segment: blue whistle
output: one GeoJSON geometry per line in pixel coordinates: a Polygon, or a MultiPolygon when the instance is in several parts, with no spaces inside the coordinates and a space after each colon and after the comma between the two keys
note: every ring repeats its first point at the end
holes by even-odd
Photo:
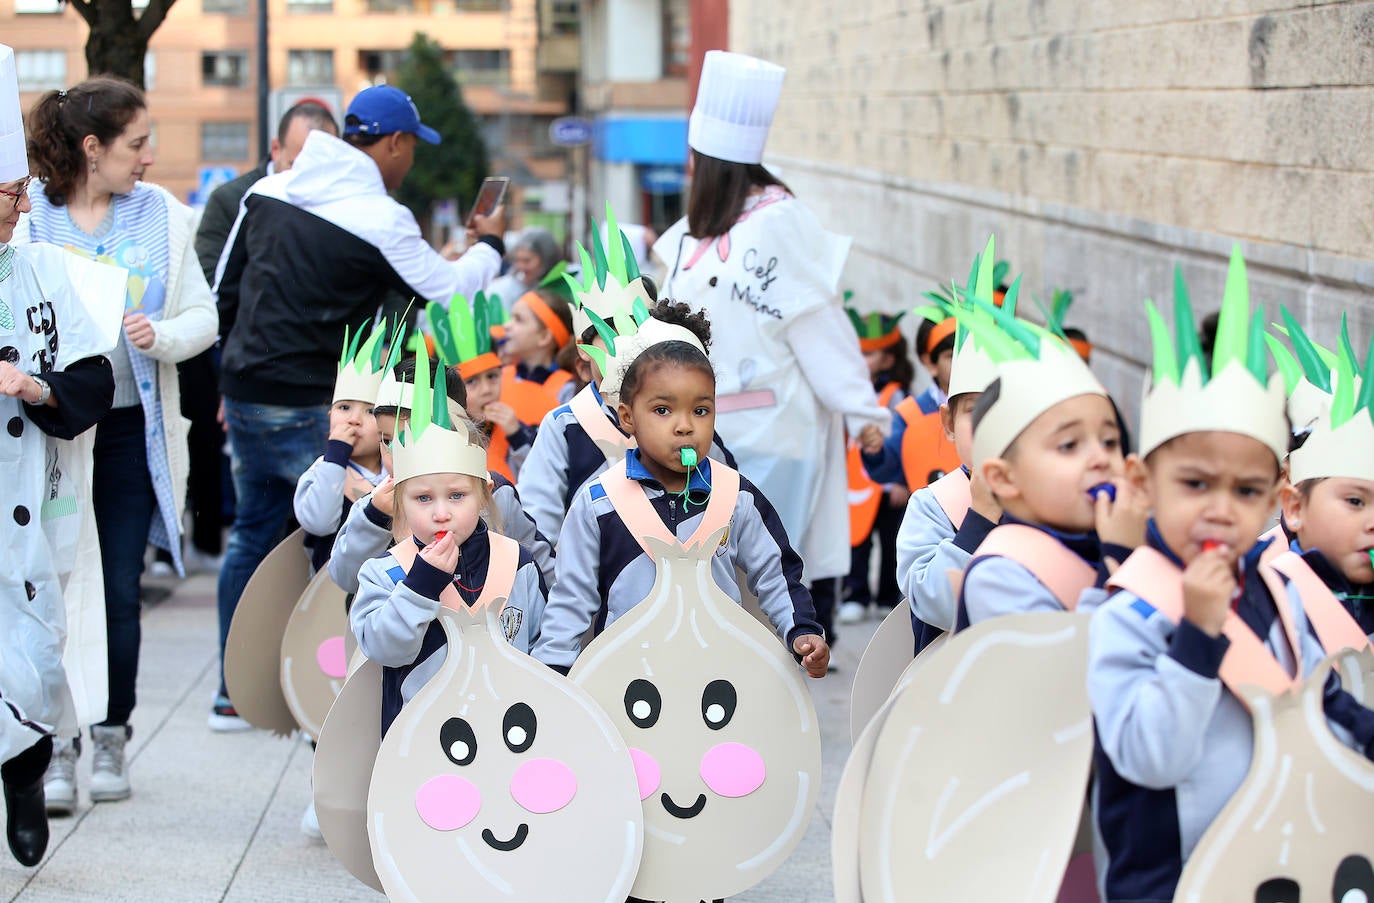
{"type": "Polygon", "coordinates": [[[1088,492],[1089,497],[1095,502],[1100,493],[1105,493],[1108,497],[1109,501],[1115,501],[1116,497],[1116,487],[1111,483],[1103,483],[1091,488],[1088,492]]]}
{"type": "Polygon", "coordinates": [[[697,455],[694,448],[689,447],[685,447],[680,450],[680,457],[682,466],[689,468],[696,466],[698,462],[697,455]]]}

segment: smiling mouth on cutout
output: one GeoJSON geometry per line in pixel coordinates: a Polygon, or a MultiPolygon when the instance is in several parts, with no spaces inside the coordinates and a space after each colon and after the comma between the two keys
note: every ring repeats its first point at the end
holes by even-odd
{"type": "Polygon", "coordinates": [[[481,833],[482,840],[495,851],[510,852],[519,848],[526,840],[529,832],[528,825],[522,822],[518,827],[510,841],[499,841],[490,829],[484,829],[481,833]]]}
{"type": "Polygon", "coordinates": [[[661,796],[661,802],[667,812],[674,817],[685,820],[693,818],[702,812],[707,802],[705,794],[700,794],[692,806],[685,808],[677,805],[668,793],[664,792],[661,796]]]}

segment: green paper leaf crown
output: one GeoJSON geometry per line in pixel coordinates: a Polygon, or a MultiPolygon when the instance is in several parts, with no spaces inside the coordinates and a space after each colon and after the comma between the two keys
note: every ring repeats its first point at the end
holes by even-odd
{"type": "Polygon", "coordinates": [[[456,366],[490,352],[492,348],[491,327],[506,322],[506,313],[499,297],[479,291],[471,306],[464,295],[456,292],[451,298],[447,309],[436,302],[430,302],[425,309],[434,339],[438,358],[444,366],[456,366]]]}
{"type": "Polygon", "coordinates": [[[637,292],[628,304],[610,312],[609,320],[585,303],[587,297],[607,290],[624,289],[641,277],[632,245],[619,227],[609,203],[606,208],[607,235],[612,239],[603,245],[600,228],[594,219],[589,223],[593,249],[591,255],[580,242],[577,247],[581,262],[581,283],[563,268],[561,275],[572,294],[572,304],[587,316],[598,335],[606,345],[606,351],[591,345],[579,344],[578,348],[587,353],[603,374],[609,372],[609,359],[616,357],[616,339],[634,335],[642,324],[650,318],[650,311],[643,295],[637,292]]]}
{"type": "Polygon", "coordinates": [[[452,430],[453,426],[449,413],[447,387],[446,365],[440,362],[432,378],[428,358],[420,357],[416,362],[412,399],[411,415],[408,423],[395,438],[403,447],[413,447],[431,427],[452,430]]]}
{"type": "Polygon", "coordinates": [[[1154,350],[1152,373],[1153,383],[1168,382],[1179,386],[1188,367],[1195,362],[1203,385],[1209,382],[1213,373],[1219,373],[1234,362],[1242,365],[1262,387],[1268,380],[1267,352],[1269,345],[1265,338],[1264,319],[1261,311],[1251,312],[1245,263],[1238,244],[1232,250],[1218,322],[1211,368],[1207,364],[1193,317],[1190,298],[1180,267],[1175,266],[1174,289],[1174,331],[1172,336],[1163,316],[1152,300],[1146,300],[1146,312],[1154,350]]]}
{"type": "Polygon", "coordinates": [[[862,314],[849,304],[853,296],[853,291],[844,291],[845,311],[860,338],[870,340],[883,338],[897,329],[900,321],[905,315],[906,311],[891,315],[878,312],[862,314]]]}
{"type": "Polygon", "coordinates": [[[1333,352],[1311,340],[1290,312],[1285,308],[1280,310],[1284,326],[1274,325],[1275,330],[1286,336],[1294,348],[1292,353],[1270,334],[1265,337],[1290,394],[1302,378],[1332,397],[1328,415],[1331,428],[1336,430],[1362,412],[1374,422],[1374,337],[1372,337],[1363,362],[1357,356],[1350,338],[1346,314],[1342,313],[1338,351],[1333,352]]]}
{"type": "Polygon", "coordinates": [[[346,324],[343,346],[338,368],[341,372],[350,366],[360,375],[374,374],[390,370],[399,360],[404,348],[405,323],[403,317],[396,317],[389,329],[387,322],[374,323],[365,320],[356,330],[351,330],[346,324]]]}

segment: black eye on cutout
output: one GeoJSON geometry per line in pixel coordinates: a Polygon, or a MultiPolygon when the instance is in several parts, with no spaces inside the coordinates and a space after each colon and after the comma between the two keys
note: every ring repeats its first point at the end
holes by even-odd
{"type": "Polygon", "coordinates": [[[475,758],[477,747],[475,735],[471,726],[466,720],[459,718],[450,718],[441,726],[440,737],[441,747],[445,755],[456,765],[465,766],[472,763],[475,758]]]}
{"type": "Polygon", "coordinates": [[[1263,882],[1256,888],[1255,897],[1255,903],[1300,903],[1300,888],[1295,880],[1287,878],[1272,878],[1263,882]]]}
{"type": "Polygon", "coordinates": [[[1347,894],[1353,900],[1374,900],[1374,869],[1368,859],[1359,855],[1352,855],[1346,857],[1337,867],[1333,881],[1332,896],[1333,903],[1347,903],[1347,894]]]}
{"type": "Polygon", "coordinates": [[[702,715],[707,727],[713,730],[718,730],[726,726],[732,718],[737,706],[737,693],[730,681],[718,679],[711,682],[705,687],[702,697],[702,715]]]}
{"type": "Polygon", "coordinates": [[[503,739],[512,753],[522,753],[528,750],[534,742],[537,729],[537,722],[535,714],[529,705],[522,703],[516,703],[507,710],[503,722],[503,739]]]}
{"type": "Polygon", "coordinates": [[[650,728],[656,723],[660,716],[662,704],[661,695],[652,683],[644,679],[635,679],[628,685],[624,699],[626,713],[633,724],[642,729],[650,728]]]}

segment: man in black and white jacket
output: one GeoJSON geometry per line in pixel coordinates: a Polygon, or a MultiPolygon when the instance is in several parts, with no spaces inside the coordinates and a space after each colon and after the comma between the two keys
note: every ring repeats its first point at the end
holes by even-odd
{"type": "MultiPolygon", "coordinates": [[[[234,463],[233,474],[238,507],[218,585],[221,657],[234,610],[252,572],[276,543],[289,515],[297,479],[324,447],[328,429],[327,413],[346,325],[355,328],[377,310],[387,290],[446,305],[456,292],[471,298],[497,275],[503,255],[504,210],[474,220],[478,241],[454,262],[429,247],[410,211],[390,197],[412,167],[416,142],[440,143],[439,134],[423,124],[411,98],[393,86],[375,86],[361,91],[347,108],[343,138],[312,131],[291,169],[259,180],[246,195],[218,265],[216,282],[223,346],[221,388],[234,463]]],[[[209,726],[221,730],[244,728],[221,685],[209,726]]]]}

